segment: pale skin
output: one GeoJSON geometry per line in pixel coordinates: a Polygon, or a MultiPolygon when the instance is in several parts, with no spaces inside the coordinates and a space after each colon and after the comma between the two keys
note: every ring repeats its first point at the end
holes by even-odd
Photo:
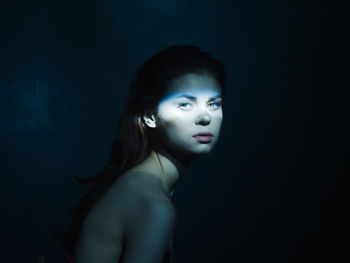
{"type": "Polygon", "coordinates": [[[216,80],[208,75],[190,73],[179,77],[172,81],[166,97],[159,103],[156,111],[142,116],[142,121],[147,128],[156,131],[157,136],[153,136],[154,148],[146,160],[126,172],[119,177],[91,210],[84,220],[81,232],[74,255],[74,260],[78,263],[161,263],[167,248],[172,246],[172,239],[177,216],[177,212],[172,201],[172,196],[176,185],[186,169],[196,158],[211,151],[218,139],[223,116],[222,112],[220,86],[216,80]],[[209,132],[213,134],[213,140],[209,143],[200,143],[193,136],[200,132],[209,132]]]}

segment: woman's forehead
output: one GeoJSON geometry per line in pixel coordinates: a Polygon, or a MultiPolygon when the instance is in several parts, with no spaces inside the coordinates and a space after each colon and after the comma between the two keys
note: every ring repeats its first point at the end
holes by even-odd
{"type": "Polygon", "coordinates": [[[211,97],[221,95],[221,88],[219,83],[213,78],[207,75],[197,74],[193,73],[189,73],[179,77],[173,80],[170,85],[166,96],[168,99],[184,95],[187,95],[195,97],[207,97],[205,96],[211,97]]]}

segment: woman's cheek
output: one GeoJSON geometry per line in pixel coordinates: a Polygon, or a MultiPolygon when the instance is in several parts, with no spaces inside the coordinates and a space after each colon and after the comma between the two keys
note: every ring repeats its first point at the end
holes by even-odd
{"type": "Polygon", "coordinates": [[[177,135],[177,133],[182,132],[183,132],[186,126],[186,123],[176,120],[168,120],[165,124],[165,129],[167,133],[171,133],[173,135],[177,135]]]}

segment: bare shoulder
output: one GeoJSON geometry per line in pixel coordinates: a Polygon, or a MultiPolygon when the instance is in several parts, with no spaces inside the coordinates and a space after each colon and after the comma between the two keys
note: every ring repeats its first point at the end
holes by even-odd
{"type": "Polygon", "coordinates": [[[129,232],[137,229],[138,226],[149,226],[150,222],[152,222],[159,225],[159,226],[163,224],[164,228],[173,228],[176,220],[176,211],[173,204],[161,187],[160,182],[155,178],[153,178],[144,174],[127,174],[124,178],[120,180],[118,188],[120,197],[118,202],[122,209],[122,218],[123,232],[129,232]]]}
{"type": "Polygon", "coordinates": [[[115,190],[119,192],[120,197],[124,197],[123,200],[124,204],[133,205],[139,205],[145,207],[156,207],[165,209],[169,208],[173,208],[172,202],[167,195],[162,187],[160,179],[150,175],[143,173],[135,173],[131,174],[124,174],[119,182],[118,189],[115,190]]]}
{"type": "Polygon", "coordinates": [[[156,178],[141,174],[127,174],[117,179],[117,180],[90,212],[85,219],[82,229],[81,237],[77,247],[76,256],[82,262],[100,262],[94,255],[100,255],[103,250],[104,262],[109,262],[106,258],[113,258],[111,262],[119,257],[122,248],[127,240],[127,257],[133,262],[132,256],[144,254],[146,258],[153,259],[149,262],[156,262],[161,253],[166,247],[174,228],[176,219],[176,211],[171,201],[163,190],[161,184],[156,178]],[[148,248],[147,245],[149,240],[153,240],[157,244],[148,248]],[[163,248],[156,251],[151,250],[155,248],[163,248]]]}
{"type": "Polygon", "coordinates": [[[110,224],[106,224],[106,219],[113,224],[123,225],[125,224],[121,221],[128,222],[131,216],[134,216],[136,211],[143,212],[149,210],[161,209],[170,214],[176,212],[174,206],[162,188],[162,186],[158,178],[145,174],[127,173],[120,176],[117,180],[105,194],[97,204],[91,211],[89,217],[97,224],[101,224],[104,226],[110,226],[110,224]]]}
{"type": "Polygon", "coordinates": [[[139,177],[135,176],[136,180],[132,179],[125,184],[124,193],[128,198],[125,202],[125,208],[123,214],[123,235],[125,239],[125,247],[124,262],[140,262],[140,258],[143,262],[148,263],[161,262],[165,254],[174,231],[176,220],[176,211],[171,201],[156,181],[153,181],[146,176],[144,177],[139,177]]]}

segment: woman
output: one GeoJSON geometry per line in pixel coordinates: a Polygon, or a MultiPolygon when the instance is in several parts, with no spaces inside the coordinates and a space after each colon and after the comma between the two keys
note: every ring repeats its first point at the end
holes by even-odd
{"type": "Polygon", "coordinates": [[[171,262],[172,237],[176,220],[176,209],[172,200],[175,186],[189,165],[200,156],[209,153],[218,140],[222,119],[222,101],[225,89],[225,70],[223,64],[195,46],[179,45],[163,50],[146,61],[137,72],[131,84],[130,92],[119,121],[117,138],[113,144],[110,159],[101,172],[87,179],[77,178],[79,182],[92,184],[91,188],[73,210],[73,223],[70,231],[64,235],[63,242],[67,255],[67,261],[79,263],[150,263],[171,262]]]}

